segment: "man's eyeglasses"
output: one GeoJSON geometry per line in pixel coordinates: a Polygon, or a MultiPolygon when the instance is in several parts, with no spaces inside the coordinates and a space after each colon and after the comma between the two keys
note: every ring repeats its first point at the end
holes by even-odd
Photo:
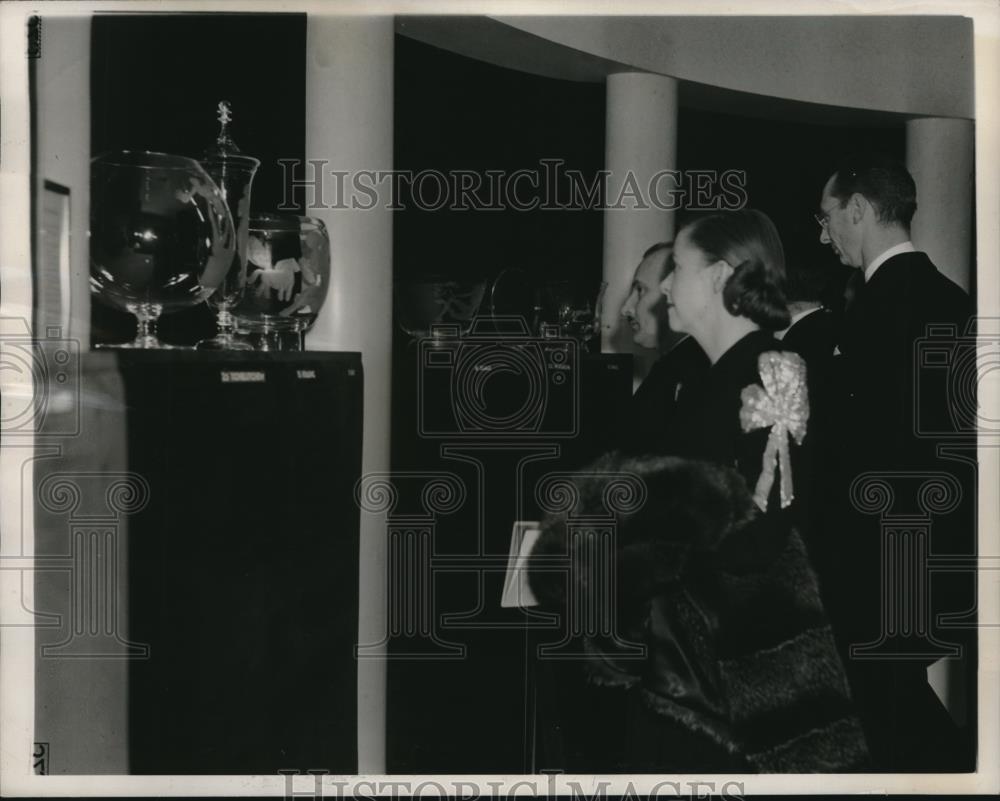
{"type": "Polygon", "coordinates": [[[827,227],[833,210],[840,206],[834,206],[827,210],[814,214],[814,218],[821,228],[826,229],[827,227]]]}

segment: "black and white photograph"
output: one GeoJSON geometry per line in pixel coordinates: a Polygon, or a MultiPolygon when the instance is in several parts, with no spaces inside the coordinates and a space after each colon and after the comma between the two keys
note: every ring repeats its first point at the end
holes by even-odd
{"type": "Polygon", "coordinates": [[[4,795],[267,795],[279,797],[750,797],[761,794],[1000,793],[997,692],[1000,620],[1000,386],[1000,7],[993,2],[746,3],[508,3],[4,2],[0,83],[0,470],[0,788],[4,795]]]}

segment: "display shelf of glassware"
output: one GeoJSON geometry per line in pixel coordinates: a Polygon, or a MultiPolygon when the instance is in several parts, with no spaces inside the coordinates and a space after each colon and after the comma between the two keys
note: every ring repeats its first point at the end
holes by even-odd
{"type": "Polygon", "coordinates": [[[278,351],[303,349],[304,336],[316,319],[328,292],[330,269],[330,239],[322,220],[284,213],[251,213],[251,189],[260,161],[241,152],[230,135],[232,108],[225,100],[218,104],[219,133],[214,145],[197,159],[181,155],[132,150],[102,154],[93,160],[91,172],[90,267],[92,293],[98,301],[135,316],[138,332],[131,342],[98,345],[105,348],[178,349],[157,336],[156,325],[161,316],[206,303],[216,312],[217,335],[197,342],[196,349],[222,351],[278,351]]]}

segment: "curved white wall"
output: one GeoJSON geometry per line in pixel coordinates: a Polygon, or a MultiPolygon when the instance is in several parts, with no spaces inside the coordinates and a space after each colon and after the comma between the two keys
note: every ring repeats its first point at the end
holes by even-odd
{"type": "Polygon", "coordinates": [[[955,17],[598,17],[503,17],[493,18],[503,25],[605,60],[698,83],[779,98],[853,108],[898,112],[922,116],[974,118],[972,20],[955,17]]]}

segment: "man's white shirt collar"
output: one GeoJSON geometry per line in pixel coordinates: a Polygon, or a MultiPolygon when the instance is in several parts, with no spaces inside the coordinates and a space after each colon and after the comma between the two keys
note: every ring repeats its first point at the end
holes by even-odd
{"type": "Polygon", "coordinates": [[[905,253],[916,252],[916,249],[911,241],[906,241],[890,248],[879,255],[865,268],[864,275],[865,283],[869,282],[876,271],[885,261],[897,255],[905,253]]]}
{"type": "Polygon", "coordinates": [[[775,338],[781,340],[790,328],[802,319],[807,316],[822,309],[822,305],[820,305],[797,312],[791,316],[791,321],[788,327],[774,334],[775,338]]]}

